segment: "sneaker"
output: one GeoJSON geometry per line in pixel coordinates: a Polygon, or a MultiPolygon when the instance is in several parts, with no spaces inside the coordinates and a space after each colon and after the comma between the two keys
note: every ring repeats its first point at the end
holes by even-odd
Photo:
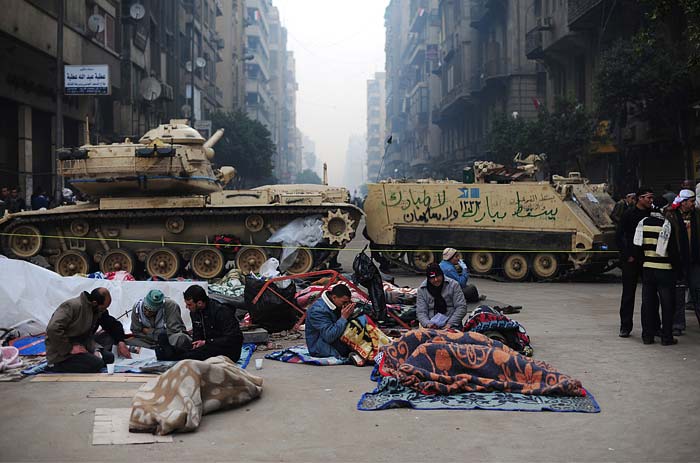
{"type": "Polygon", "coordinates": [[[678,340],[676,338],[672,338],[670,339],[662,340],[661,343],[662,346],[668,346],[678,344],[678,340]]]}
{"type": "Polygon", "coordinates": [[[359,354],[355,352],[351,352],[348,357],[350,361],[354,366],[361,367],[365,365],[365,361],[364,360],[359,354]]]}
{"type": "Polygon", "coordinates": [[[619,333],[619,337],[624,338],[628,338],[629,336],[630,338],[631,330],[624,329],[620,329],[619,333]]]}

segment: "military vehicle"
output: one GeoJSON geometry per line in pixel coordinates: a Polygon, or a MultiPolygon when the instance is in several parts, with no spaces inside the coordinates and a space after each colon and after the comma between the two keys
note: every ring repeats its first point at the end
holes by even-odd
{"type": "Polygon", "coordinates": [[[9,257],[29,260],[41,255],[61,275],[84,274],[96,269],[105,272],[124,270],[167,279],[177,276],[188,265],[196,277],[210,280],[220,275],[230,259],[245,273],[258,270],[268,257],[277,257],[281,251],[266,242],[272,233],[299,217],[320,216],[323,240],[313,249],[298,249],[295,260],[286,271],[296,274],[320,268],[352,239],[362,214],[361,210],[350,204],[348,190],[321,185],[270,185],[247,190],[224,190],[225,186],[236,173],[232,167],[212,168],[213,145],[224,135],[220,129],[207,141],[184,120],[173,120],[148,132],[136,144],[127,139],[124,143],[87,145],[59,152],[60,173],[70,185],[89,197],[89,201],[48,210],[31,211],[5,215],[0,221],[1,252],[9,257]]]}
{"type": "Polygon", "coordinates": [[[442,248],[453,247],[461,251],[471,273],[495,276],[513,281],[522,281],[532,277],[537,280],[548,280],[588,270],[599,271],[606,269],[615,255],[614,225],[609,216],[614,204],[603,184],[592,184],[575,172],[566,177],[554,176],[553,183],[533,181],[531,177],[536,171],[531,165],[526,168],[511,170],[492,163],[475,163],[476,183],[428,180],[412,181],[386,181],[368,186],[368,195],[364,204],[367,232],[375,247],[392,263],[421,272],[432,262],[440,262],[442,248]]]}

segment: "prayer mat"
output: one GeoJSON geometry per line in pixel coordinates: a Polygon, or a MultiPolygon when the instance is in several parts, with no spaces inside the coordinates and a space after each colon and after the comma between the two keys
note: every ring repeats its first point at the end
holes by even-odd
{"type": "Polygon", "coordinates": [[[530,395],[518,393],[490,392],[468,392],[445,395],[425,395],[403,385],[394,377],[379,377],[377,386],[374,391],[363,394],[357,405],[357,409],[363,411],[371,411],[398,408],[410,408],[418,410],[472,410],[529,411],[574,412],[583,413],[600,413],[600,408],[594,397],[587,391],[584,397],[530,395]]]}
{"type": "Polygon", "coordinates": [[[344,358],[328,357],[324,358],[314,357],[310,355],[306,346],[294,346],[283,350],[270,353],[265,356],[265,358],[288,363],[305,364],[320,366],[324,366],[343,365],[348,363],[348,359],[344,358]]]}

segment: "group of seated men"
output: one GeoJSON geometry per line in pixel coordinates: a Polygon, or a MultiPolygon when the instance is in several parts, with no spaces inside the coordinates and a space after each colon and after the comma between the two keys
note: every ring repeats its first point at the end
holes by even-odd
{"type": "MultiPolygon", "coordinates": [[[[443,251],[443,260],[440,264],[432,263],[426,268],[426,279],[420,284],[417,294],[416,313],[419,325],[424,328],[443,329],[461,329],[467,312],[467,308],[465,295],[478,294],[473,286],[468,285],[468,271],[458,251],[453,248],[448,248],[443,251]]],[[[351,302],[351,290],[343,284],[337,284],[329,291],[321,295],[307,311],[305,335],[308,350],[311,355],[317,357],[347,357],[350,352],[349,347],[340,341],[349,319],[353,314],[356,305],[351,302]]]]}
{"type": "Polygon", "coordinates": [[[214,356],[225,355],[235,362],[239,360],[243,339],[235,311],[208,297],[205,290],[200,285],[192,285],[184,293],[185,304],[191,318],[192,328],[191,336],[187,331],[181,316],[179,305],[159,290],[151,290],[133,306],[131,317],[132,336],[126,337],[122,324],[107,311],[112,301],[109,291],[102,286],[61,303],[47,325],[46,353],[49,371],[67,373],[89,373],[98,372],[115,359],[111,349],[116,344],[118,355],[130,359],[129,345],[155,349],[158,360],[206,359],[214,356]],[[97,334],[98,326],[103,330],[97,334]]]}

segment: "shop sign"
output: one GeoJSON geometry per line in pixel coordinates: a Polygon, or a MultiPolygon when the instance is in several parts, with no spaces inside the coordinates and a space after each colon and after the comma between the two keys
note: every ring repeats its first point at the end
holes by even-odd
{"type": "Polygon", "coordinates": [[[109,69],[109,65],[66,65],[64,68],[64,87],[66,95],[106,95],[110,94],[109,69]]]}

